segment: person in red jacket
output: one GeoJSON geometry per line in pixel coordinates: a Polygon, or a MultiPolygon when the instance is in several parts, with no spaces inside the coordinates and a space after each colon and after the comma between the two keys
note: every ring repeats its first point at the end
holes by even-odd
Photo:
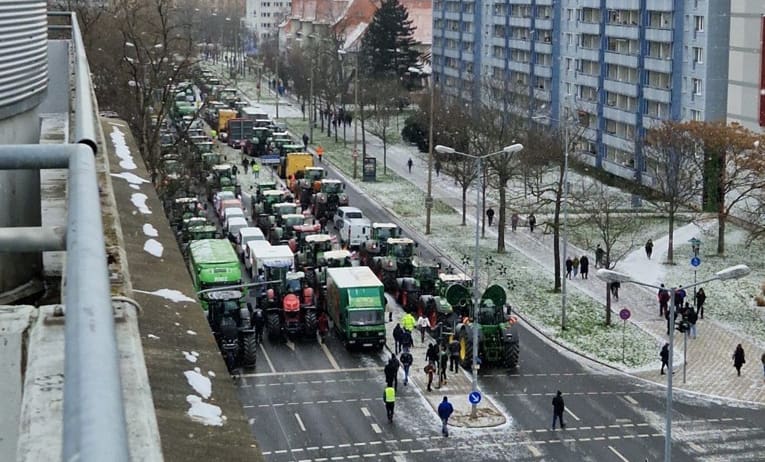
{"type": "Polygon", "coordinates": [[[325,312],[321,312],[318,318],[318,328],[321,344],[325,343],[325,338],[329,330],[329,322],[328,317],[325,312]]]}

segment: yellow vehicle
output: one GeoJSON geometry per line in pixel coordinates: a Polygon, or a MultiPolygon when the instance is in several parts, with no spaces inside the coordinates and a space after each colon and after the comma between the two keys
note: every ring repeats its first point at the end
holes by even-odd
{"type": "Polygon", "coordinates": [[[218,119],[217,130],[219,134],[219,140],[226,142],[227,140],[227,129],[228,121],[236,118],[238,114],[236,110],[228,109],[220,109],[218,112],[218,119]]]}
{"type": "Polygon", "coordinates": [[[313,167],[313,158],[312,154],[304,152],[294,152],[292,153],[288,153],[282,157],[278,169],[279,176],[285,179],[295,175],[298,172],[302,172],[307,167],[313,167]]]}

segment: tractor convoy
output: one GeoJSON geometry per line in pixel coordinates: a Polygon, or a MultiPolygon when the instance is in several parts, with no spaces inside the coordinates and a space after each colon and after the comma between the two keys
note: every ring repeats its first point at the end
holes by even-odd
{"type": "Polygon", "coordinates": [[[166,208],[214,336],[229,369],[255,366],[257,346],[264,332],[271,343],[315,339],[322,315],[330,318],[336,335],[347,348],[366,347],[381,350],[386,342],[385,312],[387,291],[407,312],[427,317],[443,336],[453,336],[460,342],[462,366],[472,368],[473,335],[477,335],[482,364],[514,368],[518,365],[519,347],[516,319],[505,314],[506,293],[496,284],[486,289],[474,307],[471,279],[462,273],[442,272],[440,264],[418,257],[418,244],[393,223],[369,222],[360,210],[350,206],[343,181],[327,178],[326,170],[313,164],[313,156],[264,114],[238,100],[236,90],[225,87],[210,74],[202,73],[196,85],[207,98],[201,108],[194,104],[194,86],[190,83],[178,84],[175,108],[161,126],[163,158],[161,168],[166,208]],[[202,117],[213,130],[209,133],[249,157],[261,158],[286,182],[285,188],[272,179],[258,178],[248,192],[242,192],[234,165],[224,161],[197,117],[202,117]],[[337,231],[337,239],[326,231],[330,223],[337,231]],[[184,186],[181,179],[197,179],[184,186]],[[474,329],[471,323],[478,322],[480,329],[474,329]]]}

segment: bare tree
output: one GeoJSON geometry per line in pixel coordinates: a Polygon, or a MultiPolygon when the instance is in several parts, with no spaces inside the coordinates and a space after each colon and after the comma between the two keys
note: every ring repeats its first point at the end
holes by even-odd
{"type": "Polygon", "coordinates": [[[390,139],[393,120],[396,116],[398,112],[398,104],[402,94],[402,89],[397,81],[387,78],[375,80],[373,84],[374,92],[368,93],[368,102],[372,105],[372,109],[368,117],[367,130],[381,139],[383,146],[383,172],[387,174],[387,149],[390,139]]]}
{"type": "Polygon", "coordinates": [[[682,123],[667,121],[661,125],[648,131],[646,140],[647,172],[653,179],[653,185],[656,195],[653,201],[656,206],[668,215],[668,240],[667,263],[673,264],[674,231],[676,215],[679,209],[687,204],[696,203],[701,195],[701,147],[698,140],[682,127],[682,123]]]}

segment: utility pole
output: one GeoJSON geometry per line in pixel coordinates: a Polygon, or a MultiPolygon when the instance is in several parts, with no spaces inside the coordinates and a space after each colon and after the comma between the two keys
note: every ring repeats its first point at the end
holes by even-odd
{"type": "MultiPolygon", "coordinates": [[[[357,113],[353,117],[354,122],[354,126],[353,171],[353,178],[356,179],[357,175],[358,151],[357,147],[358,141],[358,120],[359,114],[357,113]]],[[[354,75],[354,111],[358,111],[359,104],[358,97],[359,79],[358,81],[359,67],[359,51],[357,48],[356,53],[356,63],[354,75]]]]}
{"type": "Polygon", "coordinates": [[[430,92],[430,109],[429,132],[428,168],[427,185],[427,192],[425,201],[426,215],[425,234],[427,235],[431,233],[431,216],[433,203],[432,192],[432,177],[433,157],[434,143],[433,139],[434,123],[434,104],[435,80],[432,69],[431,71],[430,92]]]}
{"type": "Polygon", "coordinates": [[[313,135],[314,121],[313,106],[314,80],[314,70],[313,59],[311,59],[310,75],[310,79],[309,108],[309,142],[313,144],[313,135]]]}
{"type": "Polygon", "coordinates": [[[277,25],[276,36],[276,45],[277,50],[276,55],[275,71],[276,75],[276,86],[275,114],[275,118],[278,119],[279,117],[279,70],[280,50],[280,46],[279,33],[280,29],[277,25]]]}

